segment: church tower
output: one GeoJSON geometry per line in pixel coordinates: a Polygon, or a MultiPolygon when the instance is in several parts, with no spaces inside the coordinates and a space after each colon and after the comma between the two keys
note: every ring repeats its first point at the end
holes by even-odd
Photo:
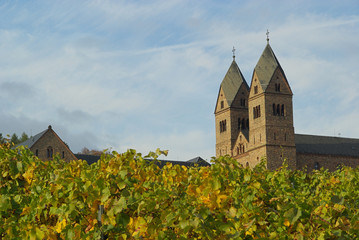
{"type": "Polygon", "coordinates": [[[236,62],[234,53],[235,49],[233,47],[233,60],[220,86],[215,109],[216,139],[216,156],[228,155],[233,156],[233,148],[240,131],[248,131],[249,126],[248,109],[248,105],[249,87],[242,74],[236,62]]]}
{"type": "Polygon", "coordinates": [[[269,43],[269,39],[267,37],[267,44],[254,70],[250,90],[248,102],[249,114],[249,142],[248,157],[251,166],[257,165],[262,157],[267,157],[267,169],[275,169],[281,166],[284,159],[287,159],[288,166],[294,170],[296,167],[296,150],[294,136],[293,113],[292,98],[293,94],[284,72],[277,59],[269,43]]]}

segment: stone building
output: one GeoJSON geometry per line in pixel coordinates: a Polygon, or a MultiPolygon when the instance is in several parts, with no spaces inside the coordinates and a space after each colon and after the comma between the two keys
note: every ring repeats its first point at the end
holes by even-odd
{"type": "Polygon", "coordinates": [[[55,155],[57,154],[66,161],[77,160],[75,156],[69,148],[61,139],[55,132],[49,124],[48,129],[47,129],[19,144],[20,145],[26,146],[38,157],[43,160],[52,160],[55,155]]]}
{"type": "Polygon", "coordinates": [[[238,67],[233,54],[233,60],[220,86],[215,109],[216,139],[216,156],[229,155],[238,160],[242,165],[252,167],[259,163],[264,156],[267,161],[267,168],[274,169],[280,167],[285,159],[291,169],[300,169],[306,167],[311,170],[323,167],[334,170],[342,165],[356,167],[359,162],[359,139],[355,139],[295,134],[294,130],[293,117],[292,91],[284,72],[267,39],[267,44],[254,69],[251,81],[250,88],[238,67]]]}
{"type": "MultiPolygon", "coordinates": [[[[69,148],[67,144],[63,142],[56,132],[52,128],[50,124],[47,129],[31,137],[27,140],[17,145],[18,146],[25,146],[31,150],[39,159],[47,161],[52,160],[55,155],[59,156],[66,161],[77,160],[85,160],[89,165],[99,161],[101,156],[97,155],[79,154],[74,154],[69,148]]],[[[185,161],[159,160],[155,161],[155,164],[162,168],[164,166],[168,163],[175,165],[180,165],[188,167],[193,167],[197,166],[204,167],[211,165],[206,161],[200,157],[195,157],[195,158],[185,161]]],[[[149,161],[154,161],[151,159],[146,159],[149,161]]]]}

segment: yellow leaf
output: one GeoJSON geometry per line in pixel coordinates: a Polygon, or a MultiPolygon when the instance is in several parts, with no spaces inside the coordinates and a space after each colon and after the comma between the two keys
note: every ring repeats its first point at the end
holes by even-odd
{"type": "Polygon", "coordinates": [[[224,202],[225,199],[226,201],[227,197],[226,195],[218,195],[217,198],[216,202],[219,208],[223,207],[222,206],[221,204],[224,202]]]}
{"type": "Polygon", "coordinates": [[[287,227],[291,226],[290,225],[290,223],[287,219],[284,221],[284,225],[287,227]]]}
{"type": "Polygon", "coordinates": [[[56,227],[55,225],[55,229],[57,233],[61,233],[61,232],[66,226],[66,219],[64,219],[60,222],[57,222],[56,227]]]}
{"type": "Polygon", "coordinates": [[[23,210],[21,214],[21,216],[28,214],[31,208],[30,207],[27,207],[23,208],[23,210]]]}

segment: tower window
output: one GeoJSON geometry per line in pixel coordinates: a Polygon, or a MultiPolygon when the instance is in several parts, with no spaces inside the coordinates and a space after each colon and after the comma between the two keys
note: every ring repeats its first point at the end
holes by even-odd
{"type": "Polygon", "coordinates": [[[242,129],[246,129],[245,119],[242,119],[242,129]]]}
{"type": "Polygon", "coordinates": [[[260,105],[259,105],[255,107],[253,107],[253,115],[254,119],[257,118],[259,118],[261,116],[260,105]]]}
{"type": "Polygon", "coordinates": [[[275,90],[276,92],[280,92],[280,83],[276,83],[275,86],[275,90]]]}
{"type": "Polygon", "coordinates": [[[281,107],[281,116],[284,116],[284,104],[282,104],[281,107]]]}
{"type": "Polygon", "coordinates": [[[238,130],[241,130],[241,126],[242,128],[241,124],[241,120],[242,119],[238,118],[238,130]]]}
{"type": "Polygon", "coordinates": [[[254,94],[257,94],[258,92],[258,86],[254,86],[254,94]]]}
{"type": "Polygon", "coordinates": [[[245,99],[240,99],[240,106],[245,106],[245,99]]]}
{"type": "Polygon", "coordinates": [[[280,115],[280,105],[278,103],[277,108],[277,113],[276,113],[279,117],[280,115]]]}
{"type": "Polygon", "coordinates": [[[222,120],[224,121],[220,121],[220,132],[222,132],[226,131],[226,120],[222,120]]]}
{"type": "Polygon", "coordinates": [[[273,115],[276,116],[276,104],[273,103],[273,115]]]}
{"type": "Polygon", "coordinates": [[[225,108],[224,107],[224,101],[221,101],[221,109],[225,108]]]}
{"type": "Polygon", "coordinates": [[[249,129],[249,119],[247,119],[246,124],[246,128],[249,129]]]}

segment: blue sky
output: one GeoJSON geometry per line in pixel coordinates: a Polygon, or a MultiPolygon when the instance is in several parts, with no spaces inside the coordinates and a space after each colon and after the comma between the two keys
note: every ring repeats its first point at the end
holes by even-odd
{"type": "Polygon", "coordinates": [[[198,156],[209,160],[215,153],[214,107],[220,84],[232,60],[232,46],[236,48],[236,61],[249,84],[253,70],[266,44],[266,29],[270,30],[270,44],[283,68],[293,91],[294,117],[295,131],[301,133],[332,136],[359,137],[359,1],[298,1],[188,1],[184,0],[164,1],[55,1],[4,1],[0,2],[0,133],[7,134],[25,132],[34,135],[52,125],[54,129],[76,154],[84,147],[99,149],[109,148],[121,152],[131,147],[143,153],[159,148],[170,150],[167,159],[186,160],[198,156]]]}

